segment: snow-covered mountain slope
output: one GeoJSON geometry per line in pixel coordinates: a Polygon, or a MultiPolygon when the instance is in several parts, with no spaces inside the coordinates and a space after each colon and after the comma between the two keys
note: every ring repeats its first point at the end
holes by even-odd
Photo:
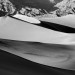
{"type": "Polygon", "coordinates": [[[19,20],[9,17],[0,17],[0,38],[7,39],[15,40],[28,41],[38,42],[47,43],[62,44],[68,44],[75,43],[72,41],[71,43],[72,38],[73,40],[75,35],[60,32],[49,29],[39,26],[25,22],[23,22],[19,20]]]}
{"type": "Polygon", "coordinates": [[[40,18],[41,22],[42,21],[50,22],[58,24],[65,26],[68,26],[74,28],[75,28],[75,15],[67,15],[65,16],[53,18],[40,18]]]}

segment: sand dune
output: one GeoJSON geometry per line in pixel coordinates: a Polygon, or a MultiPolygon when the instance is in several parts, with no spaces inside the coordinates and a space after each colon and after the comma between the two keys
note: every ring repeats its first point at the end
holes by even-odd
{"type": "Polygon", "coordinates": [[[15,40],[28,41],[38,42],[47,43],[65,44],[67,43],[67,44],[71,43],[69,44],[74,43],[73,41],[71,42],[72,38],[74,41],[74,38],[73,38],[75,35],[65,33],[56,31],[49,29],[39,26],[25,22],[23,22],[19,20],[9,17],[1,17],[0,20],[0,38],[7,39],[15,40]]]}
{"type": "Polygon", "coordinates": [[[26,16],[25,15],[15,14],[17,15],[12,16],[22,20],[29,22],[29,23],[38,24],[41,22],[35,18],[26,16]]]}
{"type": "Polygon", "coordinates": [[[41,64],[54,67],[65,69],[75,70],[75,62],[74,64],[75,60],[75,45],[65,45],[51,44],[47,44],[35,42],[31,42],[21,41],[17,41],[2,39],[0,39],[0,49],[7,52],[14,54],[28,60],[41,64]]]}
{"type": "Polygon", "coordinates": [[[75,15],[65,15],[67,16],[53,18],[47,18],[43,17],[45,18],[40,18],[41,21],[45,21],[54,23],[62,25],[71,27],[75,28],[75,15]]]}
{"type": "Polygon", "coordinates": [[[75,34],[72,34],[60,32],[49,29],[39,26],[25,22],[21,21],[11,17],[1,17],[0,20],[0,49],[16,55],[26,59],[29,60],[30,60],[37,63],[45,65],[50,66],[66,69],[68,69],[75,70],[75,63],[74,65],[75,59],[75,37],[74,39],[75,34]]]}

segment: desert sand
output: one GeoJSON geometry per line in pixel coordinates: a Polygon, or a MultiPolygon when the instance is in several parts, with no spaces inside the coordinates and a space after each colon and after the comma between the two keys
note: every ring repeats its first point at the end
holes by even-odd
{"type": "Polygon", "coordinates": [[[41,64],[49,66],[53,66],[54,67],[66,69],[75,70],[75,62],[74,64],[75,60],[75,37],[74,39],[75,34],[71,34],[55,31],[45,28],[32,24],[25,22],[23,22],[19,20],[9,17],[1,17],[0,20],[0,49],[5,51],[16,55],[28,60],[41,64]]]}

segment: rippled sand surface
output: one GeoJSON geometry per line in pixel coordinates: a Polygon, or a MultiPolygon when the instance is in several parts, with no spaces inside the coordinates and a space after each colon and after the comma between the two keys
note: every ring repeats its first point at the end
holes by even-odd
{"type": "Polygon", "coordinates": [[[10,53],[17,55],[21,57],[32,61],[38,63],[50,66],[61,68],[67,69],[71,69],[74,70],[75,68],[74,66],[75,64],[74,65],[75,59],[75,50],[73,49],[75,49],[74,45],[65,45],[51,44],[47,44],[35,42],[29,42],[19,41],[9,40],[1,39],[0,42],[0,49],[1,49],[10,53]]]}

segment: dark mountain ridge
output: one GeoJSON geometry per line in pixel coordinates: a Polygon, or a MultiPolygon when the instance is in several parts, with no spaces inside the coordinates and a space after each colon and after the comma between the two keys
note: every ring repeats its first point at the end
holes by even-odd
{"type": "Polygon", "coordinates": [[[47,10],[49,13],[49,11],[53,11],[57,8],[52,6],[56,5],[54,4],[56,3],[52,3],[48,0],[11,0],[9,1],[13,3],[11,4],[14,4],[17,9],[21,9],[23,7],[27,6],[35,8],[39,8],[47,10]]]}
{"type": "MultiPolygon", "coordinates": [[[[48,0],[0,0],[0,7],[1,5],[0,9],[1,11],[8,12],[8,14],[16,14],[17,12],[23,15],[32,16],[42,15],[50,13],[50,12],[55,10],[58,8],[53,6],[58,2],[55,2],[54,0],[54,2],[51,0],[52,1],[48,0]]],[[[57,0],[59,1],[61,0],[57,0]]]]}
{"type": "Polygon", "coordinates": [[[0,0],[0,10],[7,12],[9,12],[9,14],[14,14],[12,13],[16,14],[17,12],[23,15],[32,16],[39,16],[37,15],[41,16],[39,15],[52,14],[58,16],[67,15],[65,14],[71,13],[75,13],[75,8],[72,7],[75,7],[74,1],[75,1],[75,0],[4,0],[0,0]],[[72,12],[71,10],[72,8],[72,12]]]}

